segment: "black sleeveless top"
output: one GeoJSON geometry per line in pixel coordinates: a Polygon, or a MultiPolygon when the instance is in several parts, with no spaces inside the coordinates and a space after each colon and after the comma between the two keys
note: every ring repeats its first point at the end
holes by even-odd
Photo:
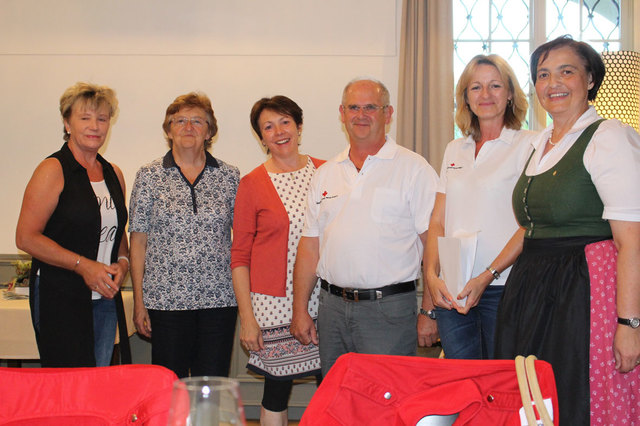
{"type": "MultiPolygon", "coordinates": [[[[53,266],[34,258],[30,282],[34,283],[36,271],[40,270],[39,299],[40,329],[36,333],[37,342],[43,367],[68,367],[95,366],[93,324],[91,293],[81,276],[70,270],[53,266]]],[[[89,259],[95,260],[97,256],[101,230],[101,220],[100,209],[90,182],[86,169],[76,161],[66,142],[60,150],[48,158],[55,158],[61,163],[64,179],[64,185],[56,207],[42,233],[63,247],[89,259]]],[[[111,263],[116,262],[121,241],[127,220],[127,213],[124,196],[116,174],[112,166],[98,154],[97,159],[101,163],[105,182],[115,206],[118,220],[118,226],[111,255],[111,263]]],[[[118,292],[118,297],[122,306],[121,296],[118,292]]],[[[33,313],[33,300],[31,300],[31,308],[33,313]]]]}

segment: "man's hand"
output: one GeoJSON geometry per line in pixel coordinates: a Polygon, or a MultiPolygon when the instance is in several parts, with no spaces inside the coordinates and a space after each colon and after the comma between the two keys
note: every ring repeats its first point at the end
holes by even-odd
{"type": "Polygon", "coordinates": [[[430,347],[438,341],[439,335],[436,321],[422,314],[419,314],[417,323],[418,343],[419,347],[430,347]]]}
{"type": "Polygon", "coordinates": [[[318,337],[314,322],[310,315],[307,313],[295,314],[294,312],[290,329],[291,334],[303,345],[308,345],[311,343],[318,345],[318,337]]]}

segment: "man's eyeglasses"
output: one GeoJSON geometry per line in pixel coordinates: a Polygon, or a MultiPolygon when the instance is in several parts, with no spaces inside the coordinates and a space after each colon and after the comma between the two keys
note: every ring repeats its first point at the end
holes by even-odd
{"type": "Polygon", "coordinates": [[[344,108],[349,112],[353,114],[358,114],[362,110],[366,114],[372,114],[381,109],[388,107],[388,105],[383,105],[381,106],[373,104],[360,105],[352,104],[350,105],[343,105],[344,108]]]}
{"type": "Polygon", "coordinates": [[[209,123],[202,117],[194,117],[190,118],[186,117],[176,117],[172,118],[171,122],[175,125],[179,127],[185,127],[189,122],[195,128],[202,128],[209,123]]]}

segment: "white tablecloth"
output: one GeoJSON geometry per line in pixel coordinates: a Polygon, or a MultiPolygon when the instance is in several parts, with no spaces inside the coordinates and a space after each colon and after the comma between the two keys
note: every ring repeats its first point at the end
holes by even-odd
{"type": "MultiPolygon", "coordinates": [[[[36,344],[34,331],[32,325],[28,300],[6,300],[0,295],[0,359],[39,359],[39,355],[36,344]]],[[[133,313],[133,295],[132,291],[123,291],[122,293],[127,325],[128,335],[132,335],[135,331],[132,315],[133,313]]],[[[116,344],[119,340],[119,336],[116,332],[116,344]]]]}

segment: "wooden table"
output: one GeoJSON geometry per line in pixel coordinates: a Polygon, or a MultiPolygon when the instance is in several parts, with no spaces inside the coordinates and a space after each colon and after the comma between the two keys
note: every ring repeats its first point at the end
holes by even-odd
{"type": "MultiPolygon", "coordinates": [[[[35,336],[32,324],[28,299],[18,300],[6,300],[0,294],[0,359],[17,359],[22,360],[39,359],[39,355],[35,339],[35,336]]],[[[123,290],[122,293],[127,325],[128,336],[131,336],[135,331],[132,315],[133,313],[133,295],[132,291],[123,290]]],[[[115,344],[119,343],[119,336],[117,332],[115,344]]]]}

